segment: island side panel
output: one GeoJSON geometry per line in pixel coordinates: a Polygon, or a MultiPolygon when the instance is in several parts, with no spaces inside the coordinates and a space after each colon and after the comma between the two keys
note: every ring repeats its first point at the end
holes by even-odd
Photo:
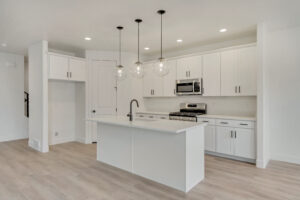
{"type": "Polygon", "coordinates": [[[186,165],[187,163],[186,172],[186,193],[190,190],[200,182],[204,179],[205,173],[204,144],[204,126],[200,126],[198,127],[193,129],[189,129],[186,133],[186,148],[187,146],[186,155],[186,165]]]}
{"type": "Polygon", "coordinates": [[[146,178],[174,188],[185,192],[186,184],[186,149],[185,132],[179,133],[180,134],[154,131],[139,129],[133,129],[133,173],[146,178]]]}
{"type": "Polygon", "coordinates": [[[132,172],[132,136],[131,129],[123,126],[110,125],[99,123],[98,124],[97,149],[97,160],[99,161],[113,166],[127,171],[132,172]]]}

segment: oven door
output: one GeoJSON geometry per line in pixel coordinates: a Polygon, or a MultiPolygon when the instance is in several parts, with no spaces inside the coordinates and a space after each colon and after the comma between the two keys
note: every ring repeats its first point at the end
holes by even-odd
{"type": "Polygon", "coordinates": [[[191,80],[185,80],[177,81],[176,86],[176,94],[179,95],[197,95],[201,94],[201,83],[198,79],[195,79],[191,80]]]}

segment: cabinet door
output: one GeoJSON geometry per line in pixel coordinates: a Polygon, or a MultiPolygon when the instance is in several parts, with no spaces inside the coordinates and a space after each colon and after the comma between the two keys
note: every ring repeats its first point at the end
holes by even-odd
{"type": "Polygon", "coordinates": [[[85,81],[86,79],[86,64],[85,60],[76,59],[72,58],[70,58],[69,61],[69,70],[70,74],[69,79],[75,81],[85,81]]]}
{"type": "Polygon", "coordinates": [[[166,64],[169,68],[170,69],[169,73],[165,76],[163,78],[163,87],[164,85],[163,92],[164,92],[163,96],[167,96],[169,97],[176,96],[176,79],[177,75],[176,70],[176,64],[177,64],[176,60],[170,60],[172,61],[167,61],[166,64]]]}
{"type": "Polygon", "coordinates": [[[229,127],[217,127],[216,130],[216,152],[231,155],[233,155],[233,147],[232,143],[231,132],[233,129],[229,127]]]}
{"type": "Polygon", "coordinates": [[[214,53],[212,54],[204,55],[203,58],[203,96],[220,96],[221,90],[221,68],[220,57],[220,53],[214,53]]]}
{"type": "Polygon", "coordinates": [[[237,50],[232,50],[230,51],[226,51],[221,53],[221,96],[238,96],[237,89],[237,50]]]}
{"type": "Polygon", "coordinates": [[[181,58],[177,60],[177,79],[180,80],[188,79],[189,78],[188,75],[188,69],[189,71],[188,66],[189,58],[181,58]]]}
{"type": "Polygon", "coordinates": [[[199,81],[202,77],[202,56],[194,56],[189,58],[188,67],[189,71],[188,73],[189,79],[199,79],[199,81]]]}
{"type": "Polygon", "coordinates": [[[215,126],[206,126],[205,129],[205,149],[206,151],[210,151],[214,152],[216,151],[216,147],[215,143],[216,145],[215,130],[215,126]]]}
{"type": "Polygon", "coordinates": [[[244,96],[255,96],[257,93],[257,51],[256,47],[250,47],[246,48],[243,48],[238,50],[238,63],[237,74],[239,86],[239,95],[244,96]]]}
{"type": "Polygon", "coordinates": [[[153,95],[151,96],[156,96],[160,97],[163,96],[164,90],[163,81],[163,77],[161,77],[154,73],[152,69],[151,71],[152,83],[151,83],[153,90],[153,95]]]}
{"type": "Polygon", "coordinates": [[[149,97],[153,95],[153,77],[151,76],[155,75],[153,73],[153,64],[146,64],[142,67],[144,67],[144,71],[143,84],[143,96],[145,97],[149,97]]]}
{"type": "Polygon", "coordinates": [[[234,155],[237,156],[245,158],[254,159],[256,158],[256,153],[255,138],[254,129],[243,129],[237,128],[235,129],[236,133],[236,136],[234,140],[234,155]]]}
{"type": "Polygon", "coordinates": [[[57,55],[49,55],[49,75],[49,79],[67,80],[68,80],[68,76],[69,64],[68,57],[57,55]]]}

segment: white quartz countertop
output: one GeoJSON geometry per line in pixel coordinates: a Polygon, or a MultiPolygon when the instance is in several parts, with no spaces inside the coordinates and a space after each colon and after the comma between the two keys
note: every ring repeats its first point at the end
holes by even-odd
{"type": "Polygon", "coordinates": [[[206,115],[200,115],[197,117],[202,118],[206,118],[221,119],[236,120],[254,121],[256,121],[256,118],[254,117],[237,116],[223,115],[208,115],[204,114],[206,115]]]}
{"type": "Polygon", "coordinates": [[[138,119],[136,119],[132,120],[131,123],[127,117],[121,117],[117,116],[119,117],[105,117],[89,119],[87,120],[94,121],[100,123],[113,125],[120,126],[136,128],[161,132],[175,133],[179,133],[187,131],[190,129],[196,128],[200,126],[206,126],[207,124],[208,123],[203,123],[199,122],[199,123],[183,121],[161,120],[138,119]]]}

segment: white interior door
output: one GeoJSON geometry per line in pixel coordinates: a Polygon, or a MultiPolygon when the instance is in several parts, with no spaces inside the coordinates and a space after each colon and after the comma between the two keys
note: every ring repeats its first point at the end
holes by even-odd
{"type": "MultiPolygon", "coordinates": [[[[116,63],[113,61],[92,61],[92,78],[91,82],[92,92],[91,96],[92,100],[91,99],[92,104],[91,108],[92,116],[93,118],[117,115],[117,89],[116,91],[117,83],[115,73],[115,69],[116,63]]],[[[92,141],[97,141],[97,131],[93,131],[92,137],[92,141]]]]}

